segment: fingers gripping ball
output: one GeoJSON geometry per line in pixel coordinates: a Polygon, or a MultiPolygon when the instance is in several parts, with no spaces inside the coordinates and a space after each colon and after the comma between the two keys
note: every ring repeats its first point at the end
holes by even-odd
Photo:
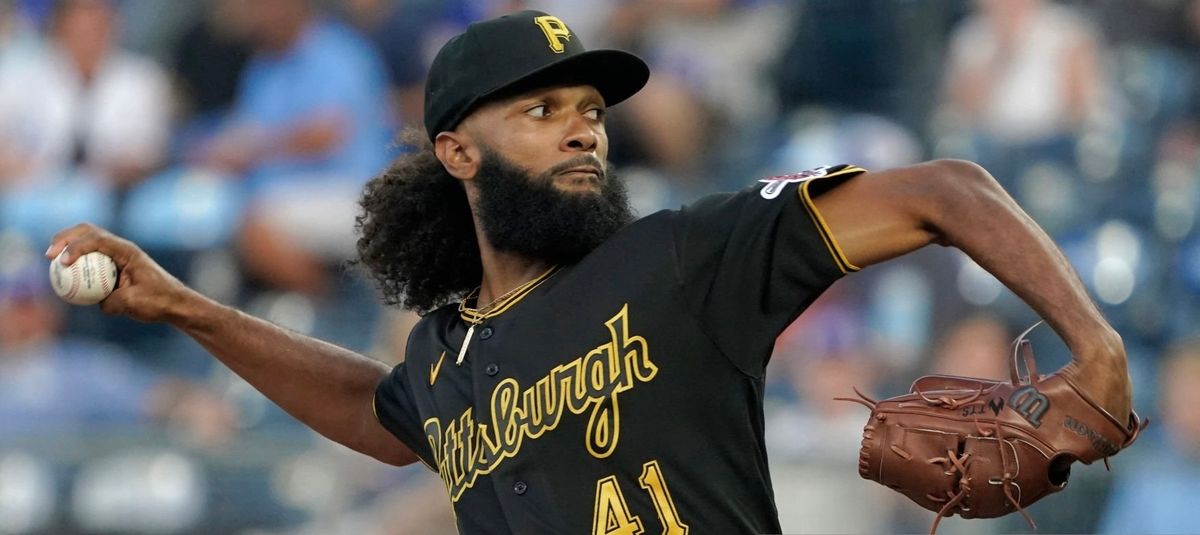
{"type": "Polygon", "coordinates": [[[71,266],[63,266],[61,262],[62,254],[50,263],[49,274],[51,284],[56,294],[69,303],[80,305],[93,305],[105,299],[116,288],[118,272],[115,262],[108,256],[99,252],[92,252],[79,257],[71,266]]]}

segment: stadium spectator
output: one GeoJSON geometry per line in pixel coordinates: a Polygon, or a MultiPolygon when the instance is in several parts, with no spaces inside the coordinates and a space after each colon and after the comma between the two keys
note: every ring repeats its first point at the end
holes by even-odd
{"type": "Polygon", "coordinates": [[[976,11],[955,30],[950,47],[946,75],[949,104],[970,126],[1003,144],[1030,143],[1075,133],[1102,103],[1107,85],[1102,66],[1104,55],[1099,38],[1086,20],[1071,8],[1042,0],[981,0],[976,11]]]}
{"type": "Polygon", "coordinates": [[[805,107],[820,106],[844,113],[867,113],[884,117],[912,130],[920,130],[934,101],[941,60],[939,53],[944,47],[951,20],[965,10],[965,2],[938,0],[916,0],[905,2],[889,0],[810,0],[798,4],[783,44],[783,51],[775,68],[775,88],[785,112],[805,107]]]}
{"type": "Polygon", "coordinates": [[[70,336],[62,332],[62,304],[50,293],[45,268],[35,253],[19,246],[23,240],[10,236],[0,240],[0,251],[8,263],[0,276],[0,444],[42,437],[46,440],[112,428],[134,428],[161,421],[179,425],[200,445],[216,446],[230,439],[235,429],[236,415],[232,409],[203,389],[141,367],[122,348],[95,340],[70,336]]]}
{"type": "Polygon", "coordinates": [[[772,374],[783,373],[782,379],[799,402],[787,409],[776,411],[772,422],[768,423],[768,442],[778,457],[789,459],[848,462],[857,460],[845,455],[846,447],[856,448],[860,437],[847,431],[861,429],[863,418],[858,406],[832,399],[841,396],[852,395],[854,388],[873,396],[876,367],[872,365],[873,350],[861,319],[852,310],[853,305],[846,294],[832,289],[829,296],[825,296],[812,306],[809,314],[789,327],[778,339],[772,359],[777,368],[772,374]]]}
{"type": "Polygon", "coordinates": [[[787,5],[773,0],[674,0],[661,2],[625,2],[616,4],[607,32],[612,45],[637,48],[650,64],[654,75],[644,89],[614,118],[629,125],[632,136],[614,136],[618,142],[624,137],[631,139],[613,147],[616,159],[627,153],[664,172],[675,184],[686,189],[705,189],[713,179],[713,148],[729,142],[721,133],[736,137],[746,128],[758,126],[776,110],[767,74],[781,48],[777,45],[787,27],[787,5]]]}
{"type": "MultiPolygon", "coordinates": [[[[0,80],[11,78],[6,71],[13,68],[17,63],[19,58],[27,53],[28,43],[33,40],[29,37],[32,32],[22,14],[16,10],[12,2],[0,3],[0,80]]],[[[17,175],[23,171],[24,159],[20,152],[0,142],[0,192],[4,189],[5,177],[17,175]]],[[[0,141],[14,134],[15,124],[0,123],[0,141]]]]}
{"type": "Polygon", "coordinates": [[[1015,336],[999,318],[985,313],[979,313],[967,317],[950,327],[940,339],[934,349],[933,362],[931,368],[931,373],[1000,380],[1006,380],[1010,377],[1008,364],[1011,359],[1011,344],[1015,336]]]}
{"type": "Polygon", "coordinates": [[[772,360],[773,371],[769,372],[772,382],[782,382],[795,398],[792,402],[774,404],[766,415],[766,435],[776,493],[788,501],[780,507],[780,523],[785,533],[874,533],[886,531],[895,496],[884,488],[873,488],[864,481],[846,478],[845,474],[856,470],[864,411],[859,405],[833,399],[853,394],[855,387],[868,395],[874,395],[879,365],[861,319],[854,312],[855,304],[846,284],[832,289],[811,307],[806,315],[787,329],[778,339],[772,360]]]}
{"type": "Polygon", "coordinates": [[[263,0],[243,5],[249,17],[255,51],[242,81],[232,122],[200,155],[205,164],[224,171],[244,173],[251,201],[241,230],[240,252],[248,273],[271,286],[312,295],[324,294],[331,286],[327,264],[349,258],[353,253],[353,223],[361,186],[385,165],[390,136],[385,72],[376,53],[362,37],[341,24],[323,18],[309,0],[263,0]]]}
{"type": "Polygon", "coordinates": [[[467,22],[454,16],[455,7],[463,1],[449,2],[434,0],[350,0],[345,3],[348,20],[362,31],[377,49],[383,59],[388,76],[392,106],[397,125],[422,125],[425,75],[434,54],[449,37],[461,30],[467,22]]]}
{"type": "Polygon", "coordinates": [[[99,178],[103,183],[123,187],[137,181],[161,163],[168,135],[170,107],[169,87],[165,73],[153,62],[116,46],[117,14],[109,0],[61,0],[55,3],[49,23],[49,42],[33,57],[0,72],[0,132],[0,154],[13,161],[0,176],[0,183],[50,180],[50,175],[66,173],[78,167],[99,178]]]}
{"type": "Polygon", "coordinates": [[[953,31],[945,67],[945,105],[935,124],[938,136],[951,140],[938,152],[974,159],[986,167],[1021,200],[1027,200],[1030,194],[1013,186],[1032,166],[1044,161],[1072,167],[1085,162],[1077,162],[1076,144],[1086,127],[1119,113],[1112,82],[1105,71],[1108,54],[1091,23],[1074,7],[1044,0],[981,0],[974,4],[975,10],[953,31]],[[953,151],[944,150],[946,145],[960,145],[953,151]]]}
{"type": "Polygon", "coordinates": [[[12,2],[0,3],[0,69],[4,68],[16,59],[29,52],[29,48],[37,41],[36,31],[32,26],[27,14],[21,10],[12,2]]]}
{"type": "MultiPolygon", "coordinates": [[[[250,57],[249,23],[244,3],[237,0],[206,0],[204,14],[182,32],[171,53],[174,73],[178,83],[181,105],[189,119],[184,125],[185,135],[204,136],[225,118],[234,104],[242,73],[250,57]]],[[[184,140],[186,146],[190,140],[184,140]]]]}
{"type": "Polygon", "coordinates": [[[1146,445],[1133,450],[1140,462],[1119,464],[1117,478],[1100,527],[1100,533],[1180,534],[1197,532],[1195,504],[1200,503],[1200,413],[1195,410],[1200,404],[1200,342],[1193,340],[1180,344],[1170,351],[1160,368],[1159,381],[1161,423],[1151,428],[1146,445]]]}

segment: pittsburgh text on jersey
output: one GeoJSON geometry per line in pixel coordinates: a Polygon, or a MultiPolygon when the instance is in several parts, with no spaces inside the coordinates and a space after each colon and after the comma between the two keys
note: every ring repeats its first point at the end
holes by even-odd
{"type": "Polygon", "coordinates": [[[651,362],[645,337],[630,334],[628,308],[625,304],[618,313],[605,322],[610,338],[608,342],[573,360],[557,366],[534,384],[523,389],[515,378],[504,379],[494,388],[490,397],[491,423],[476,422],[471,407],[445,425],[437,418],[426,419],[424,426],[440,475],[452,499],[457,502],[463,492],[473,486],[478,476],[488,474],[506,459],[518,455],[524,439],[535,439],[557,427],[566,410],[578,416],[590,410],[585,442],[588,452],[596,458],[605,458],[613,452],[619,440],[620,422],[618,395],[655,377],[659,369],[651,362]]]}

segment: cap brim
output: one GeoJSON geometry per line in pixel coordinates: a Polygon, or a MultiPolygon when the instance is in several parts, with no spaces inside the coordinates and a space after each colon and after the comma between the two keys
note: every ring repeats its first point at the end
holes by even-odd
{"type": "Polygon", "coordinates": [[[519,76],[515,80],[480,95],[463,112],[463,117],[483,103],[497,98],[543,87],[574,84],[590,85],[596,88],[603,98],[606,106],[612,106],[631,97],[644,87],[649,77],[649,69],[646,63],[636,55],[619,50],[599,49],[580,53],[519,76]]]}

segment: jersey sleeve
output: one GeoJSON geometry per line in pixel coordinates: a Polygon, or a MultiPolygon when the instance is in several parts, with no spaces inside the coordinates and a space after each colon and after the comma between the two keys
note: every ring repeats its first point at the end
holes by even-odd
{"type": "Polygon", "coordinates": [[[852,165],[840,165],[765,179],[739,192],[710,196],[680,211],[674,234],[683,299],[709,337],[743,372],[761,377],[777,336],[831,284],[847,273],[859,270],[844,255],[812,200],[823,192],[866,170],[852,165]]]}
{"type": "Polygon", "coordinates": [[[393,368],[391,373],[380,382],[376,389],[373,404],[375,415],[381,425],[411,449],[427,466],[436,471],[432,453],[423,431],[415,401],[411,392],[411,385],[407,369],[407,363],[403,362],[393,368]]]}

